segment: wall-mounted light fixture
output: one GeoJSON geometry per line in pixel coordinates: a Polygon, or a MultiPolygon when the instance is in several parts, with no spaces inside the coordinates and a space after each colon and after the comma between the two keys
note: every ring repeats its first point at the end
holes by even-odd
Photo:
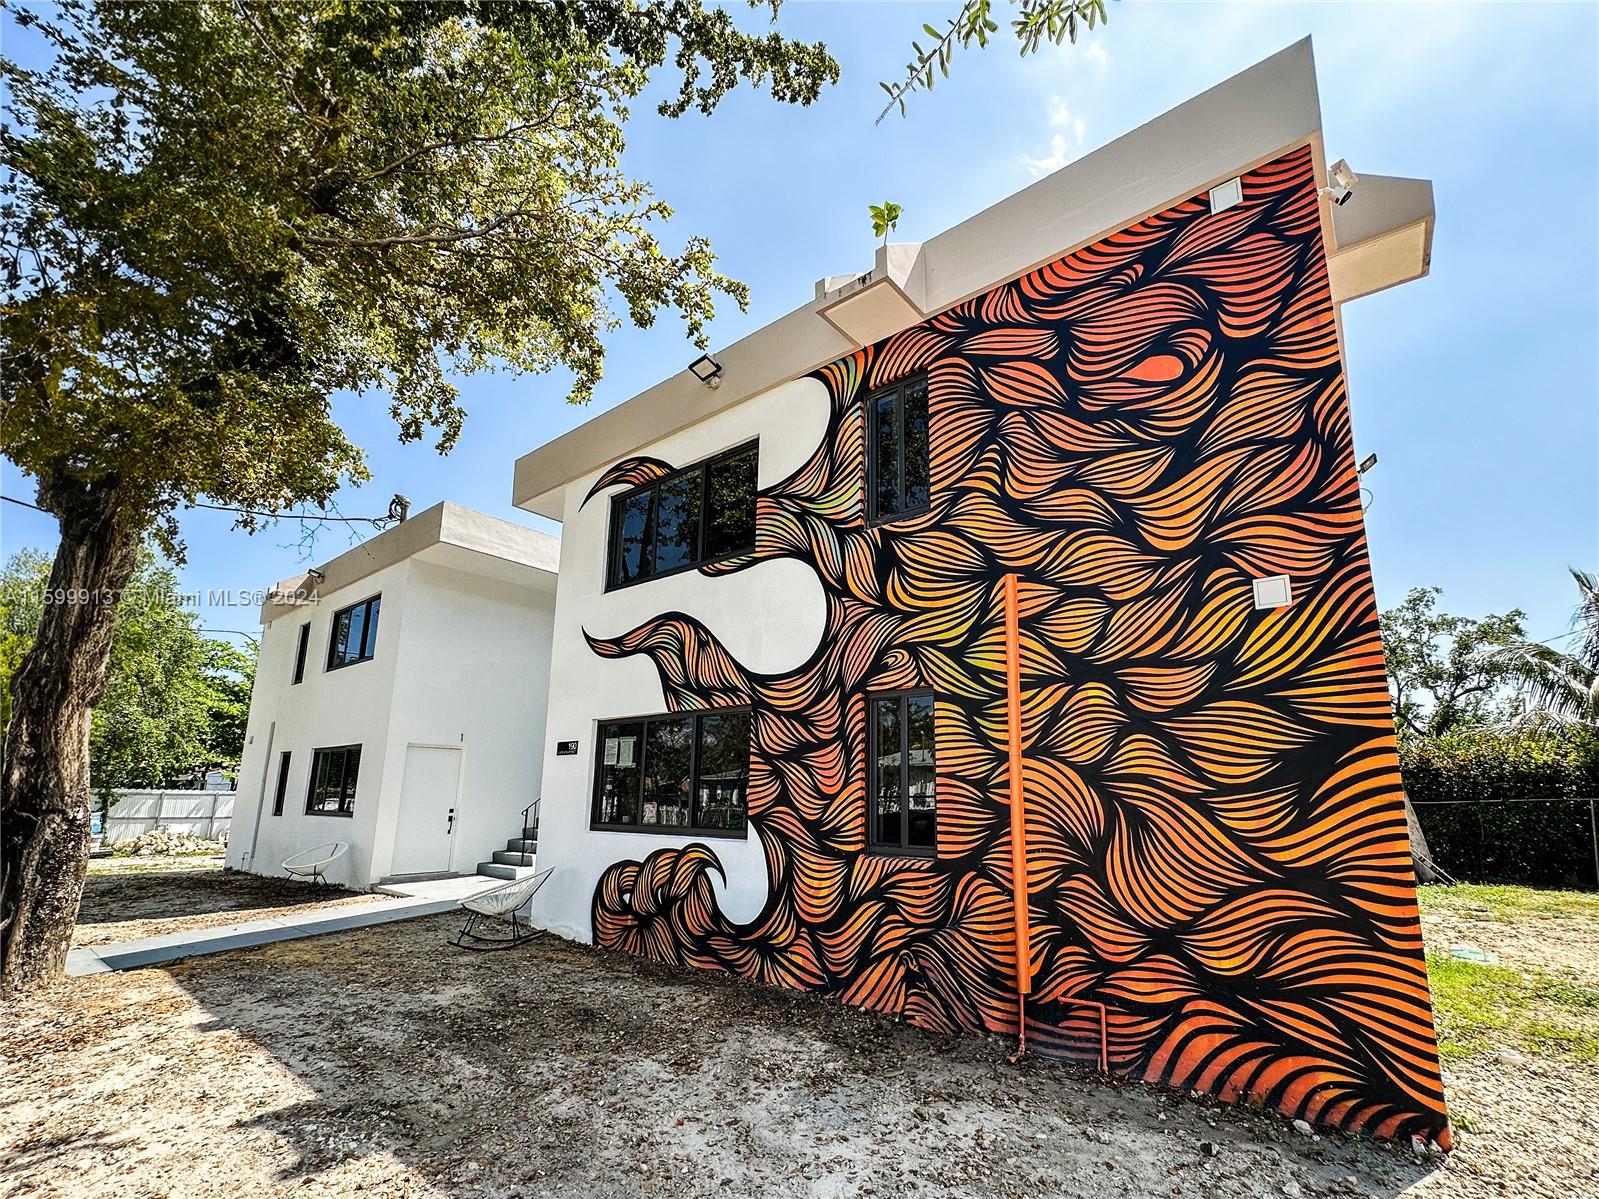
{"type": "Polygon", "coordinates": [[[1374,451],[1360,462],[1357,469],[1360,475],[1364,475],[1378,463],[1378,456],[1374,451]]]}
{"type": "Polygon", "coordinates": [[[319,585],[325,582],[325,573],[317,569],[313,568],[307,571],[307,574],[315,584],[319,585]]]}
{"type": "Polygon", "coordinates": [[[722,364],[708,354],[704,354],[689,365],[690,372],[700,381],[710,388],[715,389],[719,387],[721,383],[720,377],[723,370],[722,364]]]}

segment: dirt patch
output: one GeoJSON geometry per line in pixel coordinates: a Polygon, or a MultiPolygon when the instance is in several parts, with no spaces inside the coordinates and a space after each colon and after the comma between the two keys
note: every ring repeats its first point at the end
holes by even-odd
{"type": "Polygon", "coordinates": [[[1467,1144],[1444,1169],[1368,1142],[1304,1138],[1275,1118],[1193,1101],[1046,1063],[1007,1064],[1008,1042],[930,1034],[841,1005],[546,939],[508,955],[472,955],[443,947],[459,920],[444,916],[199,959],[174,969],[72,979],[14,1006],[0,1036],[7,1072],[0,1126],[17,1195],[79,1197],[349,1194],[432,1196],[994,1196],[1308,1196],[1497,1194],[1486,1172],[1504,1168],[1467,1144]]]}
{"type": "Polygon", "coordinates": [[[220,860],[187,858],[165,859],[128,858],[93,862],[86,884],[73,946],[96,946],[213,927],[266,917],[322,910],[369,902],[382,896],[311,885],[305,882],[222,870],[220,860]]]}

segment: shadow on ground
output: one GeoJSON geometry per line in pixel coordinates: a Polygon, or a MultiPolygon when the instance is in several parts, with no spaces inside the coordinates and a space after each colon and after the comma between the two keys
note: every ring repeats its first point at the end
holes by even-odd
{"type": "Polygon", "coordinates": [[[515,954],[485,957],[449,951],[442,944],[456,922],[446,916],[201,961],[173,972],[175,980],[211,1018],[198,1032],[246,1038],[288,1069],[310,1095],[249,1117],[237,1131],[270,1134],[283,1149],[271,1181],[296,1187],[315,1178],[339,1190],[415,1184],[448,1195],[1070,1195],[1397,1195],[1431,1168],[1372,1143],[1301,1137],[1274,1117],[1205,1105],[1048,1063],[1007,1064],[1008,1042],[927,1033],[827,1001],[599,952],[549,937],[515,954]]]}

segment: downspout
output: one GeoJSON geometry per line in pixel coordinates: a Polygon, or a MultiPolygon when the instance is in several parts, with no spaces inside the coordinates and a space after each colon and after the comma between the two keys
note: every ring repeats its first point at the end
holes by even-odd
{"type": "Polygon", "coordinates": [[[272,752],[275,735],[275,720],[269,724],[268,736],[262,770],[262,774],[249,851],[241,859],[241,867],[253,873],[259,836],[259,830],[264,808],[267,781],[272,765],[272,752]]]}
{"type": "Polygon", "coordinates": [[[1026,998],[1032,986],[1031,965],[1022,743],[1018,595],[1016,573],[1007,573],[1003,578],[1004,639],[1005,648],[1011,856],[1018,1012],[1018,1047],[1013,1061],[1020,1060],[1026,1053],[1026,998]]]}

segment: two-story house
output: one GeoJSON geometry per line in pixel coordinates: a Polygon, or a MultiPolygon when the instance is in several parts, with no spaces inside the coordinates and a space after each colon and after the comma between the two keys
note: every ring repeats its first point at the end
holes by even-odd
{"type": "Polygon", "coordinates": [[[1387,1136],[1448,1137],[1345,386],[1339,305],[1427,273],[1434,210],[1427,182],[1328,169],[1311,50],[1301,42],[934,238],[880,249],[870,272],[822,279],[808,303],[517,461],[514,502],[562,523],[543,778],[542,863],[557,865],[535,917],[564,936],[866,1005],[928,1027],[1001,1033],[1120,1074],[1268,1105],[1308,1121],[1387,1136]]]}
{"type": "Polygon", "coordinates": [[[507,851],[507,842],[521,837],[524,810],[538,798],[555,598],[556,539],[533,529],[443,502],[361,543],[306,574],[279,583],[261,609],[262,634],[228,853],[229,867],[278,875],[283,861],[318,844],[343,841],[350,849],[329,873],[333,881],[360,888],[400,878],[482,872],[514,877],[531,866],[531,856],[507,851]]]}

